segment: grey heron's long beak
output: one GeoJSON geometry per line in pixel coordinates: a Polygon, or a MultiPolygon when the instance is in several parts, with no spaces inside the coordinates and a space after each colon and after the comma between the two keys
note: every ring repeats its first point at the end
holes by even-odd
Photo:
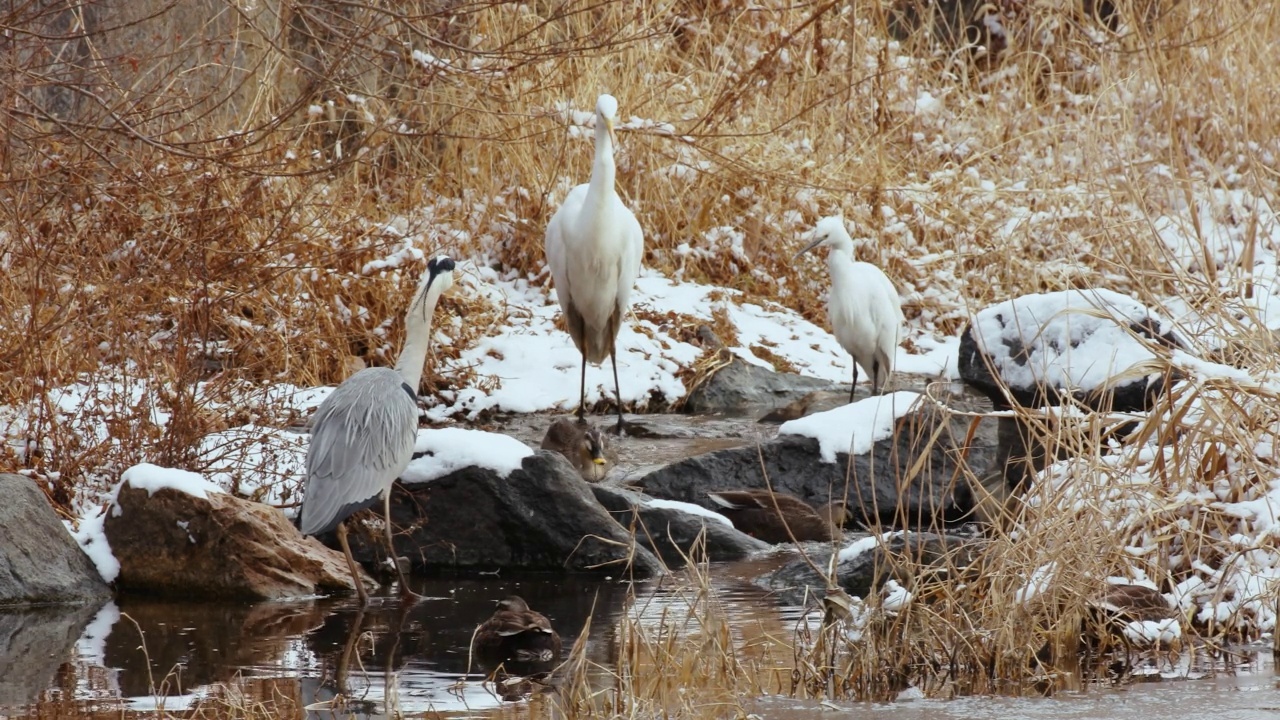
{"type": "Polygon", "coordinates": [[[806,253],[820,245],[824,238],[817,238],[794,255],[792,259],[793,262],[806,253]]]}

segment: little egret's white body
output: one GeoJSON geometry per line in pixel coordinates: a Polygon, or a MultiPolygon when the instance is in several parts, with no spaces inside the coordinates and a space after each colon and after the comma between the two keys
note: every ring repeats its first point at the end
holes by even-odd
{"type": "Polygon", "coordinates": [[[306,462],[306,489],[301,509],[300,530],[305,535],[317,535],[336,529],[362,604],[368,601],[347,541],[346,517],[383,499],[387,548],[399,574],[402,595],[412,594],[397,561],[392,540],[390,513],[390,488],[411,462],[418,426],[417,392],[429,347],[433,313],[439,298],[452,284],[453,260],[443,256],[431,260],[405,316],[406,340],[395,369],[376,367],[363,369],[345,380],[323,401],[312,420],[311,439],[306,462]]]}
{"type": "Polygon", "coordinates": [[[583,357],[578,418],[585,423],[585,375],[587,363],[601,364],[607,356],[612,362],[618,406],[618,429],[622,429],[623,419],[615,350],[616,338],[629,304],[632,288],[638,276],[643,252],[643,232],[636,218],[615,192],[614,129],[618,101],[609,95],[601,95],[597,102],[595,120],[595,153],[590,182],[574,187],[551,219],[546,232],[546,252],[554,283],[569,333],[583,357]]]}
{"type": "Polygon", "coordinates": [[[829,246],[827,261],[832,283],[828,300],[828,316],[837,339],[855,360],[850,397],[852,403],[860,365],[871,377],[872,390],[876,395],[882,393],[893,370],[894,359],[904,322],[900,298],[892,282],[877,266],[853,260],[853,242],[840,215],[822,218],[814,228],[811,242],[795,256],[820,246],[829,246]]]}

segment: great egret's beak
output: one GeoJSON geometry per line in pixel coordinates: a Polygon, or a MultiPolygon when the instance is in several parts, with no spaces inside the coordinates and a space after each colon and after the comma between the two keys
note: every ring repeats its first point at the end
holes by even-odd
{"type": "Polygon", "coordinates": [[[822,243],[825,238],[823,237],[819,237],[806,246],[793,256],[793,262],[799,258],[800,256],[817,247],[822,243]]]}
{"type": "Polygon", "coordinates": [[[605,118],[605,124],[611,140],[612,144],[616,146],[618,144],[615,129],[615,123],[613,118],[605,118]]]}

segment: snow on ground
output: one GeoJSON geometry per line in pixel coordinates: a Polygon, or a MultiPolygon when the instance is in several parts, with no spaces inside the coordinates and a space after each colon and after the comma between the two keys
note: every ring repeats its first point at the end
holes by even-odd
{"type": "MultiPolygon", "coordinates": [[[[687,392],[677,374],[697,361],[702,349],[672,338],[648,316],[675,313],[709,323],[716,311],[723,311],[736,328],[738,342],[729,350],[750,363],[773,369],[773,365],[754,354],[752,346],[763,347],[790,363],[801,374],[844,383],[852,376],[852,360],[830,333],[788,309],[772,303],[764,306],[746,301],[739,291],[689,282],[677,282],[652,273],[638,279],[632,298],[636,319],[623,325],[617,339],[619,380],[623,402],[643,407],[654,394],[674,402],[687,392]]],[[[505,315],[479,343],[464,350],[456,363],[473,369],[481,381],[456,393],[446,404],[428,410],[428,417],[438,422],[450,417],[473,418],[486,409],[498,409],[511,412],[568,411],[578,406],[581,356],[566,332],[555,329],[554,320],[561,310],[553,295],[523,279],[507,280],[486,267],[459,274],[464,291],[474,293],[505,309],[505,315]]],[[[923,333],[916,344],[928,352],[914,356],[899,347],[897,360],[899,371],[954,377],[958,339],[937,340],[923,333]]],[[[587,367],[587,403],[594,403],[614,394],[612,371],[608,365],[587,367]]]]}
{"type": "Polygon", "coordinates": [[[1149,343],[1133,336],[1129,328],[1130,323],[1143,323],[1149,318],[1156,321],[1160,335],[1170,330],[1168,323],[1137,301],[1125,295],[1105,289],[1091,289],[1027,295],[988,307],[977,314],[974,323],[974,336],[977,346],[991,358],[994,372],[1013,388],[1028,389],[1044,383],[1052,387],[1093,391],[1133,366],[1156,359],[1149,343]]]}
{"type": "Polygon", "coordinates": [[[492,469],[504,478],[521,467],[523,459],[533,454],[533,450],[519,440],[503,434],[457,428],[419,430],[414,452],[427,454],[413,460],[400,478],[406,483],[424,483],[440,478],[456,470],[471,466],[477,466],[492,469]]]}
{"type": "Polygon", "coordinates": [[[729,527],[733,527],[731,520],[725,516],[692,503],[654,498],[645,498],[644,506],[649,507],[674,510],[715,520],[729,527]]]}
{"type": "Polygon", "coordinates": [[[813,414],[783,423],[779,429],[779,434],[800,435],[819,440],[822,461],[834,464],[838,453],[862,454],[870,451],[877,441],[892,437],[895,421],[911,412],[922,397],[918,392],[900,391],[871,397],[827,411],[813,414]]]}

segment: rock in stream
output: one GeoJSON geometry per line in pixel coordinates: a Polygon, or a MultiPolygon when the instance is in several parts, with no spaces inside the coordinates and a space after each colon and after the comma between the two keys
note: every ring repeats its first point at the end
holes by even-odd
{"type": "Polygon", "coordinates": [[[0,473],[0,606],[99,602],[110,596],[110,590],[93,563],[70,535],[42,492],[32,479],[20,475],[0,473]]]}

